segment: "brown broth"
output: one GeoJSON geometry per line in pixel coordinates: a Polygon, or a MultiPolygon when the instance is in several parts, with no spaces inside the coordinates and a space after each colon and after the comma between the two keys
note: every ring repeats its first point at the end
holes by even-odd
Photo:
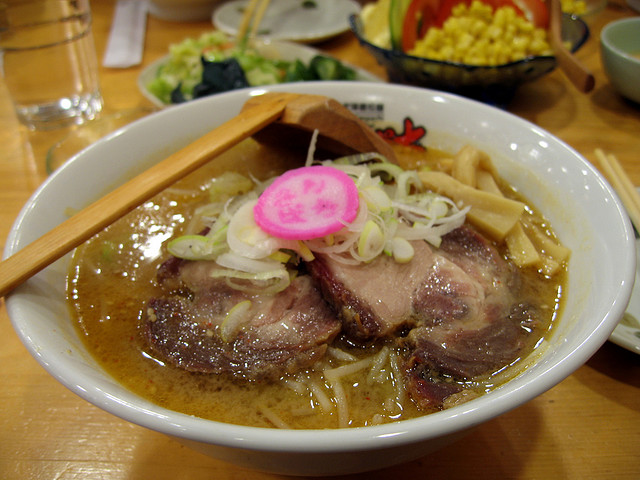
{"type": "MultiPolygon", "coordinates": [[[[273,426],[274,422],[268,418],[272,413],[292,428],[334,428],[338,426],[336,407],[327,412],[309,391],[299,393],[279,383],[241,382],[219,375],[188,373],[158,361],[148,348],[141,333],[141,325],[147,300],[160,292],[155,282],[156,268],[167,255],[162,243],[184,230],[189,211],[199,204],[207,201],[207,192],[200,185],[228,169],[252,174],[258,178],[267,178],[300,162],[287,153],[263,149],[254,142],[247,141],[145,204],[92,239],[75,252],[69,278],[68,295],[74,321],[88,350],[109,374],[131,391],[161,406],[195,416],[229,423],[258,426],[273,426]]],[[[379,383],[367,381],[366,373],[349,375],[342,383],[349,400],[351,427],[410,418],[423,415],[406,397],[399,406],[391,401],[396,391],[391,382],[379,383]]],[[[526,272],[524,276],[529,295],[542,299],[548,313],[544,324],[524,353],[529,353],[550,328],[558,310],[563,273],[549,281],[534,272],[526,272]]],[[[517,364],[509,373],[470,382],[467,398],[480,395],[519,372],[517,364]]],[[[404,167],[425,163],[436,164],[446,156],[436,150],[418,156],[410,150],[398,150],[404,167]]],[[[359,358],[370,356],[380,349],[380,345],[368,347],[353,347],[338,340],[335,346],[359,358]]],[[[302,372],[302,376],[316,379],[318,388],[331,395],[330,387],[315,372],[302,372]]]]}

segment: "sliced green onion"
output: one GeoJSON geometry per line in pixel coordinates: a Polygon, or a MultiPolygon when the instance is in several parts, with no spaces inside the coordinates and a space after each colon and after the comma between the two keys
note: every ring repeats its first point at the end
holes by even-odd
{"type": "Polygon", "coordinates": [[[209,187],[209,194],[212,202],[223,201],[235,196],[246,193],[254,188],[254,183],[247,177],[236,172],[228,171],[218,177],[213,179],[209,187]]]}
{"type": "Polygon", "coordinates": [[[412,186],[418,189],[422,188],[422,183],[418,175],[417,171],[403,171],[396,176],[396,198],[403,199],[409,196],[412,186]]]}
{"type": "Polygon", "coordinates": [[[258,259],[267,257],[284,246],[287,242],[279,239],[270,235],[260,228],[255,222],[253,213],[253,209],[258,200],[245,202],[231,218],[227,235],[227,239],[230,249],[234,252],[248,258],[258,259]]]}
{"type": "Polygon", "coordinates": [[[303,260],[308,262],[313,261],[315,257],[313,253],[304,241],[298,241],[296,251],[300,256],[303,260]]]}
{"type": "Polygon", "coordinates": [[[205,236],[215,243],[224,242],[226,241],[226,239],[228,228],[228,222],[220,222],[220,226],[216,223],[214,226],[205,236]]]}
{"type": "Polygon", "coordinates": [[[233,252],[224,252],[216,258],[216,263],[223,267],[233,270],[237,270],[242,272],[246,272],[251,274],[272,271],[283,267],[282,263],[267,258],[259,259],[248,258],[233,252]]]}
{"type": "Polygon", "coordinates": [[[391,240],[392,250],[393,259],[399,263],[407,263],[412,260],[415,252],[413,247],[409,241],[404,238],[400,237],[395,237],[391,240]]]}
{"type": "Polygon", "coordinates": [[[176,257],[188,260],[213,260],[228,247],[223,243],[217,243],[208,237],[201,235],[185,235],[170,241],[167,246],[169,253],[176,257]]]}
{"type": "Polygon", "coordinates": [[[375,163],[368,166],[371,172],[371,175],[380,174],[380,172],[387,177],[382,179],[385,181],[390,181],[398,178],[404,171],[402,168],[397,165],[387,162],[383,162],[379,163],[375,163]]]}
{"type": "Polygon", "coordinates": [[[251,273],[225,269],[215,270],[209,273],[211,278],[225,278],[228,285],[233,288],[242,291],[253,293],[274,294],[284,290],[290,285],[291,280],[289,272],[284,268],[257,273],[251,273]]]}
{"type": "Polygon", "coordinates": [[[429,209],[429,215],[433,218],[439,219],[445,217],[449,211],[449,205],[445,202],[441,200],[431,202],[429,209]]]}
{"type": "Polygon", "coordinates": [[[229,310],[220,326],[220,336],[224,342],[228,342],[235,337],[245,323],[251,319],[249,314],[252,304],[251,300],[244,300],[235,305],[229,310]]]}
{"type": "Polygon", "coordinates": [[[270,255],[268,258],[272,260],[276,261],[280,263],[285,264],[291,260],[292,255],[286,253],[280,250],[278,250],[270,255]]]}
{"type": "Polygon", "coordinates": [[[382,252],[385,242],[385,237],[379,225],[374,220],[368,220],[365,225],[359,238],[357,248],[358,255],[367,261],[372,259],[380,253],[382,252]]]}
{"type": "Polygon", "coordinates": [[[375,213],[380,213],[388,211],[392,208],[392,201],[384,190],[379,185],[371,185],[360,190],[362,197],[365,201],[369,209],[375,213]]]}

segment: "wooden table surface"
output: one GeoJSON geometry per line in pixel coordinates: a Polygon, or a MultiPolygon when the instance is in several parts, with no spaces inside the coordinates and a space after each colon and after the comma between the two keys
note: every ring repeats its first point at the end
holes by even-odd
{"type": "MultiPolygon", "coordinates": [[[[640,356],[608,342],[582,367],[554,388],[526,404],[483,425],[453,445],[411,463],[380,471],[346,477],[351,479],[420,478],[455,478],[590,479],[595,478],[640,479],[640,356]]],[[[0,479],[157,479],[273,479],[282,477],[242,469],[189,450],[168,437],[124,422],[81,400],[49,376],[27,352],[13,332],[2,301],[0,318],[0,479]]],[[[577,55],[596,75],[596,88],[589,94],[578,93],[559,70],[521,89],[508,109],[558,136],[590,160],[595,160],[594,149],[599,147],[618,156],[635,184],[640,184],[640,106],[622,100],[612,89],[601,67],[598,40],[601,27],[611,20],[635,14],[620,0],[587,19],[592,36],[577,55]]],[[[31,133],[17,123],[4,84],[0,82],[0,239],[4,242],[21,206],[46,177],[43,158],[48,147],[66,132],[31,133]]],[[[148,18],[143,65],[127,69],[101,69],[100,76],[107,112],[150,105],[136,87],[136,78],[143,67],[166,53],[169,44],[211,29],[211,23],[172,23],[148,18]]],[[[384,72],[348,32],[316,47],[384,77],[384,72]]],[[[99,57],[105,50],[115,0],[93,0],[94,32],[99,57]]]]}

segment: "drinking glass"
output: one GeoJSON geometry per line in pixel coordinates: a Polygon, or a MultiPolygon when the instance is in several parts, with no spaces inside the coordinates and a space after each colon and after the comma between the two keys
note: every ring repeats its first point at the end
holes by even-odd
{"type": "Polygon", "coordinates": [[[18,119],[31,130],[48,130],[75,124],[81,124],[96,117],[103,108],[103,100],[99,88],[97,59],[91,26],[91,16],[89,0],[29,0],[16,3],[0,3],[0,70],[12,99],[18,119]]]}

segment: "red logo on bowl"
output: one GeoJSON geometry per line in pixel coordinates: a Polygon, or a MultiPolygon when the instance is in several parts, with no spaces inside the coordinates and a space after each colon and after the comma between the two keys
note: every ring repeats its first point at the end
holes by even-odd
{"type": "Polygon", "coordinates": [[[384,129],[377,129],[376,133],[386,140],[407,146],[418,148],[424,150],[425,148],[420,142],[423,137],[425,137],[427,132],[425,127],[421,126],[415,126],[412,119],[409,117],[405,117],[403,124],[403,131],[400,133],[396,132],[391,126],[384,129]]]}

